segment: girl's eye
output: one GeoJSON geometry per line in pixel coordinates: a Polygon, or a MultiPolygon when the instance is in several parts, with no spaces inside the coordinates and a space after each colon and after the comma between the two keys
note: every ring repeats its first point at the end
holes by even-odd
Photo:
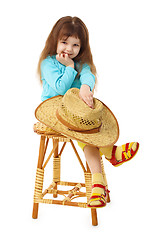
{"type": "Polygon", "coordinates": [[[74,44],[74,46],[78,47],[79,45],[78,44],[74,44]]]}
{"type": "Polygon", "coordinates": [[[66,44],[68,43],[64,41],[61,43],[66,44]]]}

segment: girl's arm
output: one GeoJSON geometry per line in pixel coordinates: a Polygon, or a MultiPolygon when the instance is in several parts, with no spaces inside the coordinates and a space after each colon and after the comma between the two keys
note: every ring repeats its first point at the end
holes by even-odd
{"type": "Polygon", "coordinates": [[[70,89],[73,82],[77,74],[77,71],[73,68],[71,66],[67,66],[64,73],[61,73],[59,69],[52,58],[48,58],[44,60],[43,59],[41,66],[42,81],[43,79],[43,77],[50,86],[52,88],[60,95],[64,95],[67,90],[70,89]]]}
{"type": "Polygon", "coordinates": [[[88,85],[84,84],[83,84],[80,89],[80,94],[79,92],[80,97],[89,107],[94,108],[93,98],[93,94],[90,90],[90,87],[88,85]]]}
{"type": "Polygon", "coordinates": [[[80,80],[82,85],[80,89],[80,96],[82,100],[87,103],[89,107],[94,108],[93,98],[93,94],[92,91],[94,87],[95,83],[95,77],[92,73],[89,66],[86,64],[84,64],[82,70],[80,74],[80,80]]]}

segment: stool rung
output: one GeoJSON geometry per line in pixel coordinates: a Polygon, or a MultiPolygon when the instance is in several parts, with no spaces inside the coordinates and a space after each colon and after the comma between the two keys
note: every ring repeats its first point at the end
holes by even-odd
{"type": "MultiPolygon", "coordinates": [[[[58,184],[56,185],[69,186],[77,186],[75,185],[80,184],[78,183],[72,182],[60,181],[56,183],[58,184]]],[[[85,184],[83,183],[79,183],[82,185],[80,186],[85,187],[85,184]]]]}
{"type": "Polygon", "coordinates": [[[52,204],[65,205],[79,207],[85,208],[87,207],[87,203],[83,202],[68,202],[70,201],[63,202],[63,200],[59,200],[45,199],[37,199],[33,202],[37,203],[41,203],[52,204]]]}
{"type": "MultiPolygon", "coordinates": [[[[56,193],[61,195],[68,194],[69,194],[69,191],[57,190],[56,191],[56,193]]],[[[80,196],[78,197],[86,197],[86,193],[82,192],[78,192],[75,194],[80,196]]],[[[56,190],[52,189],[50,191],[49,189],[47,193],[49,194],[53,194],[55,191],[56,190]]]]}

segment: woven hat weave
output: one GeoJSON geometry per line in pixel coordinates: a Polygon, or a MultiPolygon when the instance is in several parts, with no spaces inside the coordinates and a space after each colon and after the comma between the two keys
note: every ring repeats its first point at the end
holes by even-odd
{"type": "Polygon", "coordinates": [[[35,111],[35,115],[38,120],[42,123],[56,131],[66,136],[71,138],[82,142],[92,146],[103,147],[109,146],[114,144],[118,140],[119,134],[119,128],[118,123],[115,117],[109,108],[102,102],[94,97],[94,109],[90,108],[84,101],[80,99],[79,94],[79,88],[70,88],[63,97],[61,95],[48,99],[40,104],[35,111]]]}

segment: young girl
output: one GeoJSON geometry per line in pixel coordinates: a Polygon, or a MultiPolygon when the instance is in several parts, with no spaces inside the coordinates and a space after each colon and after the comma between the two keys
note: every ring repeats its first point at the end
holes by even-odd
{"type": "MultiPolygon", "coordinates": [[[[44,48],[41,54],[38,65],[38,73],[43,84],[42,101],[57,95],[63,95],[71,88],[80,88],[80,97],[89,107],[94,108],[93,97],[93,92],[96,82],[96,69],[93,61],[89,43],[89,33],[84,23],[79,18],[67,16],[68,17],[63,17],[56,22],[48,37],[44,48]]],[[[83,149],[85,156],[87,162],[92,174],[92,185],[93,185],[91,197],[88,204],[89,207],[97,207],[104,206],[106,203],[105,197],[101,197],[106,195],[104,186],[106,186],[102,175],[101,164],[101,156],[104,154],[107,159],[115,166],[117,166],[133,158],[138,149],[139,144],[137,142],[125,144],[121,146],[114,146],[102,149],[100,149],[78,142],[79,146],[83,149]]]]}

